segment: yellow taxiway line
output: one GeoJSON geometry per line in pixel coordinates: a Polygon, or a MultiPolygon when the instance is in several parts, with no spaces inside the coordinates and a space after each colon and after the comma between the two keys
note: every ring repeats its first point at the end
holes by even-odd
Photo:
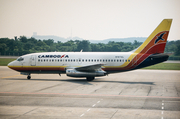
{"type": "Polygon", "coordinates": [[[10,78],[15,77],[22,76],[24,75],[14,75],[12,76],[5,77],[1,77],[2,79],[6,78],[10,78]]]}

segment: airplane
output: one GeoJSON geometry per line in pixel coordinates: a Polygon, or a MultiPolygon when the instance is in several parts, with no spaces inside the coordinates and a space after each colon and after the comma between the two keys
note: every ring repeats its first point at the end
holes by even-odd
{"type": "Polygon", "coordinates": [[[16,71],[20,72],[24,75],[27,75],[27,79],[31,79],[31,74],[65,74],[70,77],[86,77],[86,81],[91,81],[95,79],[95,77],[105,76],[111,73],[115,73],[129,71],[133,70],[138,69],[152,65],[163,62],[167,60],[170,54],[164,52],[168,36],[172,21],[172,19],[164,19],[150,35],[139,47],[132,51],[128,52],[72,52],[51,52],[33,53],[21,56],[16,59],[18,60],[13,61],[8,64],[8,67],[16,71]]]}

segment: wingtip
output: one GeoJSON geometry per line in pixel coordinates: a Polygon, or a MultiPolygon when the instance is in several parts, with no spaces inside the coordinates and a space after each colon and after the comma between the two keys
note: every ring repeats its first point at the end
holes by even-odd
{"type": "Polygon", "coordinates": [[[163,19],[169,22],[172,22],[173,19],[163,19]]]}

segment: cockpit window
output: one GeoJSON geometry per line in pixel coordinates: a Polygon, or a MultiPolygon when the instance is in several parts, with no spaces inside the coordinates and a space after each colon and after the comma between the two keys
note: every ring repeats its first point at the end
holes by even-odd
{"type": "Polygon", "coordinates": [[[23,61],[25,59],[23,57],[19,57],[18,59],[17,57],[17,61],[23,61]]]}

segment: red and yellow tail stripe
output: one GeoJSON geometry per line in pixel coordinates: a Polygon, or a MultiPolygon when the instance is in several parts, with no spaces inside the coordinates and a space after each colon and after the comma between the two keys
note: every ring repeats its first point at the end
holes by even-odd
{"type": "Polygon", "coordinates": [[[169,32],[172,21],[172,19],[164,19],[151,34],[142,45],[135,50],[129,57],[128,59],[132,60],[130,61],[132,62],[126,62],[122,65],[117,67],[109,67],[105,70],[127,70],[135,68],[137,66],[143,62],[149,55],[154,54],[163,53],[165,48],[169,32]]]}
{"type": "MultiPolygon", "coordinates": [[[[159,25],[151,34],[146,40],[134,53],[145,53],[147,52],[149,48],[153,47],[153,46],[158,44],[165,43],[166,45],[168,35],[169,33],[170,28],[172,21],[172,19],[164,19],[159,25]],[[159,40],[156,44],[155,42],[156,38],[157,40],[158,38],[162,33],[166,33],[163,35],[164,42],[163,40],[159,40]]],[[[162,53],[165,51],[162,51],[158,53],[162,53]]],[[[164,47],[165,49],[165,46],[164,47]]]]}

